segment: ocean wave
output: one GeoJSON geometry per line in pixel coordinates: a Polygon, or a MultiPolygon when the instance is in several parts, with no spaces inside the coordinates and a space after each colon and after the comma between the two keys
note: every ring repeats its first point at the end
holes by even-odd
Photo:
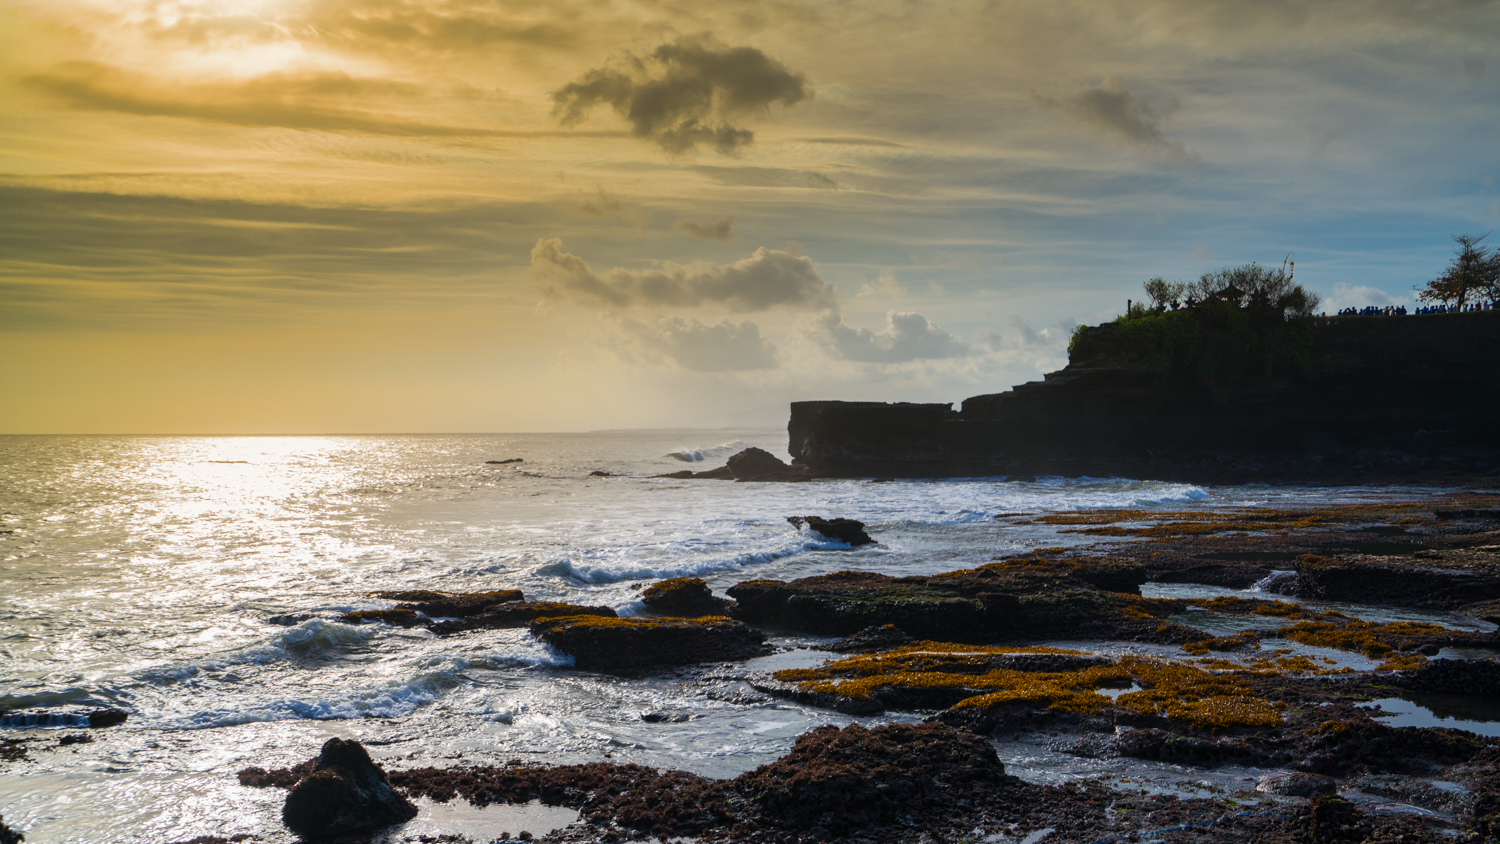
{"type": "Polygon", "coordinates": [[[677,450],[669,452],[662,456],[684,462],[700,462],[712,459],[726,458],[751,446],[747,443],[737,440],[710,447],[683,447],[677,450]]]}
{"type": "Polygon", "coordinates": [[[151,683],[171,682],[189,679],[207,671],[217,671],[239,665],[267,665],[280,662],[294,662],[320,658],[361,647],[380,630],[380,625],[351,625],[314,618],[302,622],[277,633],[264,643],[237,650],[221,656],[195,660],[184,664],[146,669],[134,674],[137,679],[151,683]]]}

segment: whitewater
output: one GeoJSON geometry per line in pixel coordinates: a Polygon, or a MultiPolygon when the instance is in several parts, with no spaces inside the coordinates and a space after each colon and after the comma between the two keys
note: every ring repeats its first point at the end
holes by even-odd
{"type": "MultiPolygon", "coordinates": [[[[1223,488],[1112,479],[844,480],[773,484],[651,478],[686,467],[709,469],[749,445],[788,459],[784,430],[715,430],[503,435],[270,437],[0,437],[0,740],[79,728],[86,711],[115,707],[130,715],[125,725],[93,732],[96,741],[0,764],[0,814],[32,842],[169,841],[248,832],[270,841],[290,840],[278,821],[280,793],[239,787],[236,770],[294,764],[310,757],[331,735],[358,738],[386,765],[498,764],[511,759],[559,763],[610,759],[731,777],[784,754],[795,736],[821,723],[876,723],[911,715],[861,719],[764,698],[739,680],[745,672],[818,662],[820,639],[771,634],[781,653],[742,666],[672,670],[625,677],[585,673],[522,630],[481,631],[440,640],[424,630],[341,623],[343,612],[391,606],[369,594],[388,589],[522,590],[528,599],[610,606],[624,616],[641,613],[639,590],[666,577],[703,576],[716,592],[750,578],[790,579],[848,569],[926,575],[982,564],[1000,555],[1096,540],[1043,525],[1004,526],[995,514],[1125,507],[1168,510],[1379,500],[1395,490],[1223,488]],[[861,519],[878,544],[855,550],[787,524],[796,514],[861,519]]],[[[1010,757],[1007,766],[1024,773],[1026,759],[1010,757]]]]}

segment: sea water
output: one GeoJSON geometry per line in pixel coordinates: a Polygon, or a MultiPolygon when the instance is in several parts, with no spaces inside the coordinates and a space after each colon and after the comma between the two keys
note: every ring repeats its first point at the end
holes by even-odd
{"type": "MultiPolygon", "coordinates": [[[[570,659],[517,630],[480,631],[441,639],[424,630],[341,623],[342,612],[391,606],[372,591],[416,588],[461,591],[519,588],[528,599],[606,605],[627,616],[641,612],[639,590],[666,577],[703,576],[717,592],[749,577],[789,579],[850,569],[910,576],[975,566],[1009,553],[1097,541],[1056,527],[996,521],[995,514],[1126,507],[1167,510],[1371,501],[1411,495],[1401,490],[1224,488],[1113,479],[830,481],[768,484],[650,477],[686,468],[703,471],[752,444],[787,459],[784,431],[724,430],[446,436],[212,437],[0,437],[0,709],[46,715],[47,728],[0,720],[0,739],[60,734],[78,713],[111,706],[130,713],[124,725],[94,732],[96,742],[33,752],[29,761],[0,763],[0,813],[31,842],[171,841],[248,832],[273,842],[291,840],[278,821],[283,792],[240,787],[233,774],[244,766],[280,767],[309,759],[330,736],[358,738],[386,767],[613,760],[731,776],[782,756],[797,735],[817,725],[912,719],[908,713],[861,719],[763,697],[743,682],[745,672],[820,661],[817,637],[772,636],[783,652],[741,667],[666,670],[622,677],[575,671],[570,659]],[[879,544],[854,549],[787,524],[796,515],[859,518],[879,544]]],[[[1024,753],[1009,763],[1025,776],[1024,753]]]]}

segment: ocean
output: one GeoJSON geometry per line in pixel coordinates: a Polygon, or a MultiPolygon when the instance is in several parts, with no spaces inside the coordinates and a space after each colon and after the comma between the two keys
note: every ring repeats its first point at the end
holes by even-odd
{"type": "MultiPolygon", "coordinates": [[[[240,787],[234,773],[247,766],[280,767],[310,758],[331,735],[358,738],[387,767],[612,760],[731,776],[782,756],[797,735],[821,723],[878,723],[917,715],[856,718],[761,696],[743,682],[744,672],[818,663],[820,639],[769,632],[781,652],[743,666],[678,669],[624,677],[581,672],[522,628],[438,638],[424,630],[340,623],[342,612],[391,606],[369,594],[386,589],[523,590],[528,599],[606,605],[625,615],[640,613],[639,590],[666,577],[703,576],[716,592],[750,578],[790,579],[848,569],[925,575],[982,564],[1001,554],[1098,540],[1040,525],[1005,526],[995,514],[1123,507],[1167,510],[1367,501],[1408,494],[1390,489],[1224,488],[1113,479],[834,481],[776,484],[652,478],[682,468],[709,469],[752,444],[787,459],[784,430],[672,430],[559,434],[247,437],[0,437],[0,711],[0,739],[76,731],[78,713],[109,706],[130,714],[125,725],[93,732],[97,740],[0,763],[0,814],[31,843],[184,840],[203,835],[253,834],[272,842],[292,840],[278,822],[282,792],[240,787]],[[859,518],[879,544],[853,549],[788,524],[793,515],[859,518]]],[[[1029,746],[1001,748],[1011,772],[1043,779],[1097,774],[1084,763],[1029,746]]]]}

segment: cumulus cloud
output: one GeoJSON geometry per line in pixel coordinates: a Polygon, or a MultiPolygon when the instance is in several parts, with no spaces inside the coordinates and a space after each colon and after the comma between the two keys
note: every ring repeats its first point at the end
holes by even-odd
{"type": "Polygon", "coordinates": [[[565,127],[579,124],[597,105],[608,105],[631,124],[632,135],[652,141],[671,154],[685,153],[702,144],[714,146],[721,154],[732,154],[753,141],[753,131],[736,124],[747,117],[765,113],[776,102],[789,107],[812,95],[805,79],[753,47],[728,47],[707,36],[682,38],[660,46],[645,56],[627,54],[617,65],[590,70],[580,78],[553,92],[554,114],[565,127]]]}
{"type": "Polygon", "coordinates": [[[715,219],[703,222],[687,220],[680,221],[677,225],[677,229],[703,239],[719,242],[733,242],[741,239],[732,229],[737,219],[732,214],[715,219]]]}
{"type": "Polygon", "coordinates": [[[602,274],[594,272],[583,259],[564,251],[561,239],[540,239],[531,252],[531,268],[542,280],[546,293],[613,308],[647,305],[687,307],[716,304],[737,312],[759,311],[778,306],[832,307],[835,293],[807,257],[789,252],[759,248],[749,257],[729,265],[701,261],[689,264],[666,262],[644,271],[616,268],[602,274]]]}
{"type": "Polygon", "coordinates": [[[907,291],[900,284],[891,272],[885,271],[880,273],[876,282],[864,284],[855,296],[860,298],[875,297],[898,297],[906,295],[907,291]]]}
{"type": "Polygon", "coordinates": [[[624,330],[649,358],[664,359],[684,369],[700,372],[736,372],[777,368],[776,347],[762,337],[757,324],[746,321],[736,323],[725,320],[715,325],[707,325],[697,320],[667,317],[649,323],[632,320],[622,322],[624,330]]]}
{"type": "Polygon", "coordinates": [[[1413,295],[1394,296],[1377,288],[1364,285],[1351,285],[1344,283],[1333,284],[1332,293],[1323,299],[1322,310],[1327,313],[1335,313],[1339,310],[1350,307],[1360,308],[1368,306],[1384,307],[1404,304],[1410,306],[1415,301],[1413,295]]]}
{"type": "Polygon", "coordinates": [[[1107,78],[1100,85],[1058,93],[1032,91],[1032,100],[1041,109],[1061,112],[1102,135],[1129,142],[1139,148],[1161,154],[1180,163],[1192,163],[1197,159],[1180,140],[1167,138],[1160,127],[1161,116],[1146,103],[1111,79],[1107,78]]]}
{"type": "Polygon", "coordinates": [[[888,364],[944,358],[963,357],[970,353],[969,347],[919,313],[890,311],[887,315],[886,326],[883,331],[849,327],[837,311],[827,311],[812,322],[810,329],[811,337],[836,357],[851,361],[888,364]]]}

